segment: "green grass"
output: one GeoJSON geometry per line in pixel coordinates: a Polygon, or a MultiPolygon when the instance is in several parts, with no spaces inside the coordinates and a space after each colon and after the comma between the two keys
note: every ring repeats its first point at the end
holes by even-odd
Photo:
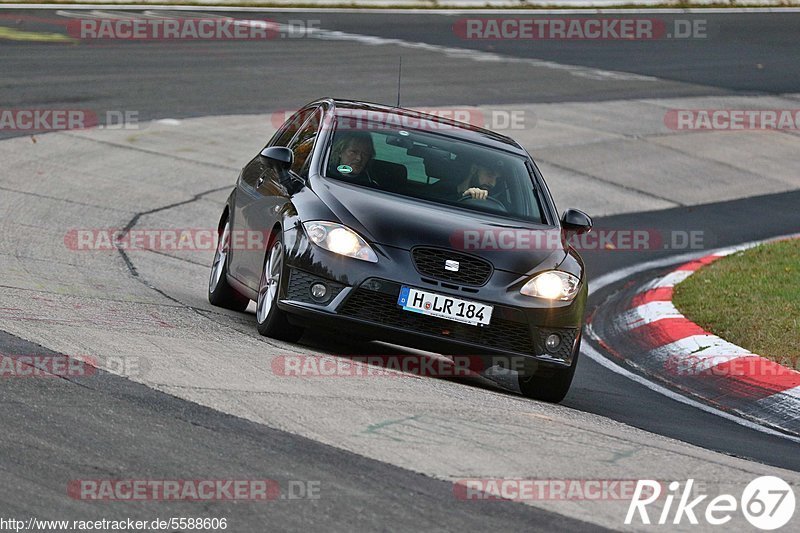
{"type": "Polygon", "coordinates": [[[682,314],[708,331],[755,353],[795,369],[800,369],[800,238],[762,245],[721,259],[701,269],[685,281],[676,286],[673,301],[682,314]]]}
{"type": "Polygon", "coordinates": [[[78,40],[62,34],[25,31],[23,31],[11,28],[0,26],[0,40],[4,40],[46,42],[67,42],[74,43],[78,40]]]}

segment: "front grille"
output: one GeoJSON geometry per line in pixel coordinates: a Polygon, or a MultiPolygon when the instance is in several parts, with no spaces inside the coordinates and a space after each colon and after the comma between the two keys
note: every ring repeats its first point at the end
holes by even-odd
{"type": "Polygon", "coordinates": [[[328,280],[301,270],[291,269],[289,281],[287,288],[286,299],[291,300],[316,304],[324,304],[335,298],[345,286],[341,284],[330,280],[328,280]],[[328,288],[328,295],[322,300],[316,300],[311,296],[310,289],[311,285],[316,282],[323,282],[328,288]]]}
{"type": "Polygon", "coordinates": [[[489,262],[481,258],[471,255],[438,248],[417,247],[412,250],[412,256],[415,267],[420,274],[440,280],[467,285],[479,286],[485,284],[491,275],[493,268],[489,262]],[[458,271],[445,270],[445,263],[449,260],[459,262],[458,271]]]}
{"type": "Polygon", "coordinates": [[[339,312],[344,315],[384,325],[397,327],[418,333],[431,334],[441,338],[471,343],[495,349],[530,354],[535,353],[530,332],[526,323],[516,322],[493,316],[488,326],[474,326],[406,311],[396,304],[399,292],[399,286],[397,291],[392,293],[380,292],[359,288],[352,293],[339,312]]]}

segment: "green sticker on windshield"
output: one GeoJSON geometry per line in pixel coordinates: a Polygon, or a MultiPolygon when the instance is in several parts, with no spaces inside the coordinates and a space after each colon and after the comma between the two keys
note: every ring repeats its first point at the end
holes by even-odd
{"type": "Polygon", "coordinates": [[[336,170],[340,172],[340,173],[347,174],[351,173],[353,171],[352,167],[351,167],[347,165],[339,165],[336,170]]]}

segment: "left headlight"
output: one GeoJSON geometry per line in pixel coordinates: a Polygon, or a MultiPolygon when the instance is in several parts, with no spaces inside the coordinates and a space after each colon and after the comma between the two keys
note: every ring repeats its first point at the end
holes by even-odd
{"type": "Polygon", "coordinates": [[[568,301],[572,300],[579,291],[580,281],[576,276],[566,272],[555,270],[551,270],[538,274],[529,280],[520,290],[522,294],[533,297],[537,297],[550,300],[555,300],[568,301]]]}
{"type": "Polygon", "coordinates": [[[378,261],[377,255],[362,237],[348,227],[338,223],[322,221],[312,221],[304,223],[305,230],[310,240],[315,244],[334,253],[374,263],[378,261]]]}

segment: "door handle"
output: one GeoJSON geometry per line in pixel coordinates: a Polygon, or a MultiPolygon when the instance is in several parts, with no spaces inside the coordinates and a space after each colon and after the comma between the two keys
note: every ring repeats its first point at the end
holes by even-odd
{"type": "Polygon", "coordinates": [[[264,180],[264,174],[261,174],[258,179],[257,182],[256,187],[258,188],[263,184],[264,180]]]}

